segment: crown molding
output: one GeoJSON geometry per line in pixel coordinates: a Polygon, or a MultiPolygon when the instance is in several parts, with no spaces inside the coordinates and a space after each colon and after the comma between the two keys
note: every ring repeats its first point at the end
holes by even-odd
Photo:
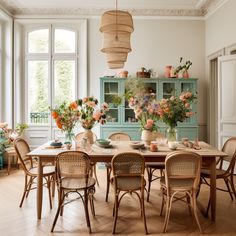
{"type": "MultiPolygon", "coordinates": [[[[44,8],[20,8],[17,0],[0,0],[0,6],[7,11],[13,15],[19,15],[17,16],[23,15],[27,16],[40,15],[44,16],[47,15],[51,15],[56,16],[54,15],[82,16],[92,17],[95,16],[100,16],[104,12],[112,9],[102,8],[44,8]]],[[[194,9],[134,9],[136,8],[122,9],[128,11],[134,16],[158,16],[163,17],[161,16],[168,17],[166,16],[175,17],[203,17],[219,8],[221,6],[228,0],[201,0],[195,7],[194,9]]]]}

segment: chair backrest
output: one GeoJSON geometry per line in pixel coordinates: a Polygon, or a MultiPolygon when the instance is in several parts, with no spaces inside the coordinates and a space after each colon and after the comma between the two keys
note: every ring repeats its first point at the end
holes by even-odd
{"type": "MultiPolygon", "coordinates": [[[[180,151],[176,151],[168,154],[165,161],[165,179],[167,188],[167,192],[171,190],[170,182],[176,179],[184,181],[183,182],[183,183],[187,180],[191,180],[192,182],[192,188],[196,189],[199,183],[200,178],[201,164],[201,156],[197,154],[192,152],[180,151]]],[[[179,186],[180,188],[183,186],[179,186]]]]}
{"type": "Polygon", "coordinates": [[[110,139],[113,141],[131,141],[131,137],[126,133],[120,132],[116,132],[118,133],[113,133],[107,138],[110,139]]]}
{"type": "MultiPolygon", "coordinates": [[[[235,164],[236,158],[236,137],[232,137],[230,138],[225,142],[223,146],[222,151],[228,154],[229,155],[225,157],[221,160],[229,162],[229,165],[227,170],[226,170],[227,172],[234,171],[235,164]]],[[[222,163],[221,166],[222,168],[222,163]]]]}
{"type": "Polygon", "coordinates": [[[91,168],[90,161],[90,157],[85,153],[81,151],[66,151],[57,155],[56,160],[56,169],[57,177],[60,179],[65,177],[78,178],[82,177],[88,178],[91,168]]]}
{"type": "Polygon", "coordinates": [[[127,177],[131,178],[135,178],[140,177],[140,186],[144,186],[144,178],[145,162],[144,158],[141,154],[132,152],[126,152],[122,153],[119,153],[115,155],[112,159],[111,163],[112,167],[113,176],[115,180],[115,189],[117,185],[117,181],[121,180],[123,178],[127,178],[127,177]]]}
{"type": "Polygon", "coordinates": [[[25,140],[21,138],[16,138],[14,142],[14,147],[15,149],[21,164],[24,171],[28,172],[29,169],[33,167],[33,163],[32,158],[31,156],[27,156],[27,153],[31,152],[28,144],[25,140]]]}
{"type": "MultiPolygon", "coordinates": [[[[75,140],[77,141],[81,141],[83,137],[84,133],[85,132],[81,132],[77,134],[76,133],[75,140]]],[[[95,142],[97,139],[97,137],[95,133],[93,131],[93,141],[95,142]]]]}

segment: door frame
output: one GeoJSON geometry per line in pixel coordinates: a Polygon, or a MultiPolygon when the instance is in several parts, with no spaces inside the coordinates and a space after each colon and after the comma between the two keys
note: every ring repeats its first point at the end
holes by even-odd
{"type": "Polygon", "coordinates": [[[209,96],[207,96],[207,108],[208,106],[207,113],[207,142],[214,146],[218,146],[218,106],[216,101],[218,101],[218,57],[226,55],[225,54],[225,50],[224,48],[220,50],[219,50],[212,54],[207,57],[207,79],[208,77],[207,89],[209,96]]]}

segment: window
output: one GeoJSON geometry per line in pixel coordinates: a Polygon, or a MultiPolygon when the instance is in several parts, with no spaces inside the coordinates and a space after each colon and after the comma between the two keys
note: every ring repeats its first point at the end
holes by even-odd
{"type": "Polygon", "coordinates": [[[51,25],[46,27],[27,31],[26,36],[26,61],[27,95],[27,116],[29,124],[50,124],[51,120],[49,112],[49,106],[55,106],[60,104],[64,101],[70,101],[76,99],[76,93],[77,69],[77,31],[68,28],[56,27],[51,25]]]}

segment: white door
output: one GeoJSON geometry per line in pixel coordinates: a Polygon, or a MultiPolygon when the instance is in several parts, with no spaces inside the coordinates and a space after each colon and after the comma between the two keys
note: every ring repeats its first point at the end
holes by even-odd
{"type": "Polygon", "coordinates": [[[218,64],[218,148],[222,148],[224,143],[229,137],[236,136],[236,55],[225,56],[219,57],[218,64]]]}

